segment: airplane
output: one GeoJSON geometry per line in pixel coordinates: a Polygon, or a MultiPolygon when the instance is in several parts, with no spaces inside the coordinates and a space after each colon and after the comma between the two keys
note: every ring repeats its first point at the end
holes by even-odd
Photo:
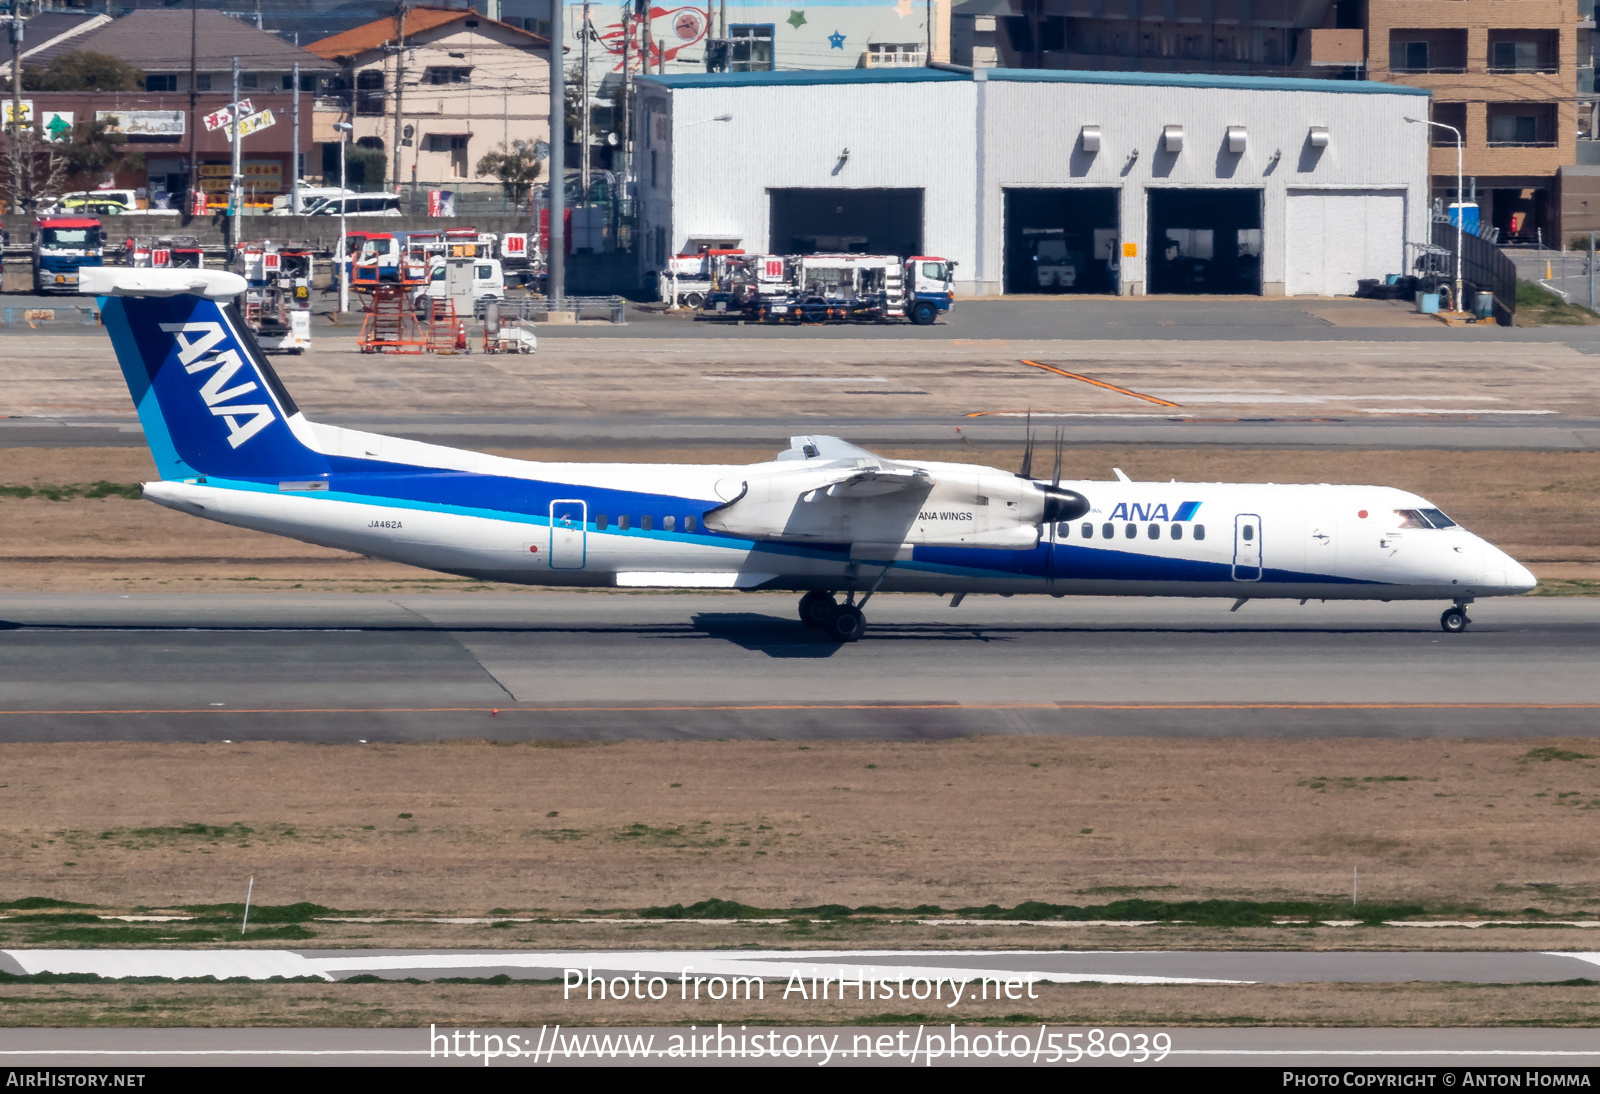
{"type": "Polygon", "coordinates": [[[1232,598],[1233,609],[1255,599],[1450,601],[1439,622],[1446,632],[1461,633],[1476,598],[1526,593],[1537,585],[1531,572],[1415,494],[1383,486],[1151,482],[1062,480],[1060,439],[1051,480],[1032,478],[1032,440],[1020,472],[953,462],[887,459],[833,437],[801,436],[771,461],[746,465],[535,463],[315,423],[302,414],[252,336],[234,302],[245,280],[225,270],[86,268],[79,291],[96,296],[161,478],[143,485],[143,497],[180,513],[474,579],[545,586],[782,590],[801,593],[799,618],[841,644],[863,636],[866,604],[878,591],[948,594],[954,607],[970,593],[1232,598]]]}

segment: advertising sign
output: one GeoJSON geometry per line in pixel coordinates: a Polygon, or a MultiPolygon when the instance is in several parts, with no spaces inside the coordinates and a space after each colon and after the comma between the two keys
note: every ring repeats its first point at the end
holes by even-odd
{"type": "MultiPolygon", "coordinates": [[[[276,125],[276,120],[271,110],[267,109],[241,118],[236,125],[241,137],[246,137],[258,131],[276,125]]],[[[232,127],[229,126],[229,139],[232,139],[232,127]]]]}
{"type": "MultiPolygon", "coordinates": [[[[32,100],[22,99],[14,104],[20,108],[22,125],[34,121],[33,104],[32,100]]],[[[3,114],[4,124],[9,125],[13,124],[13,100],[7,97],[4,101],[3,114]]]]}
{"type": "MultiPolygon", "coordinates": [[[[215,131],[229,125],[234,118],[230,107],[225,106],[204,117],[203,122],[207,131],[215,131]]],[[[254,109],[250,99],[246,98],[238,101],[241,114],[248,115],[254,113],[254,109]]]]}
{"type": "Polygon", "coordinates": [[[183,137],[185,133],[185,116],[182,110],[123,110],[119,111],[96,111],[96,120],[104,123],[108,131],[122,134],[131,142],[171,142],[183,137]]]}
{"type": "Polygon", "coordinates": [[[41,123],[41,131],[45,140],[52,143],[64,143],[70,139],[75,119],[75,113],[70,111],[44,111],[41,123]]]}

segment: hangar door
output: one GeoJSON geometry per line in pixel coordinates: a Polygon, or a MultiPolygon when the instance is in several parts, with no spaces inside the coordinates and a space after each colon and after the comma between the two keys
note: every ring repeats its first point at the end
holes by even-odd
{"type": "Polygon", "coordinates": [[[1118,191],[1113,188],[1009,188],[1005,189],[1004,291],[1008,293],[1117,293],[1120,253],[1118,191]]]}
{"type": "Polygon", "coordinates": [[[1286,292],[1290,295],[1348,295],[1356,293],[1358,279],[1404,273],[1405,195],[1397,191],[1325,190],[1288,192],[1286,211],[1286,292]]]}
{"type": "Polygon", "coordinates": [[[1227,188],[1151,188],[1149,194],[1148,293],[1229,294],[1259,294],[1262,245],[1262,192],[1257,189],[1227,188]]]}
{"type": "Polygon", "coordinates": [[[893,189],[800,188],[770,190],[770,254],[848,253],[879,254],[905,257],[923,253],[923,189],[893,189]]]}

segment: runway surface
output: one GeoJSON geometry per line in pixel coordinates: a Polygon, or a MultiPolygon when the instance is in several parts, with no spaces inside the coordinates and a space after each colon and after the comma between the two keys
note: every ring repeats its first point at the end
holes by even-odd
{"type": "Polygon", "coordinates": [[[679,984],[685,976],[754,977],[771,984],[788,982],[792,976],[943,982],[945,1001],[979,998],[982,978],[1061,983],[1183,984],[1460,982],[1465,983],[1550,983],[1578,979],[1600,980],[1600,953],[1478,952],[1391,952],[1177,951],[1097,952],[1043,951],[725,950],[691,951],[342,950],[17,949],[0,951],[0,970],[16,974],[94,974],[109,977],[317,977],[333,981],[363,974],[393,979],[486,978],[502,975],[528,980],[561,980],[568,973],[611,977],[658,976],[679,984]]]}
{"type": "Polygon", "coordinates": [[[607,593],[601,592],[407,596],[11,594],[0,597],[0,740],[357,740],[810,737],[912,739],[982,733],[1325,736],[1600,735],[1600,598],[1507,599],[1476,604],[1468,633],[1448,636],[1438,629],[1439,603],[1252,603],[1229,613],[1229,601],[969,597],[959,609],[931,596],[880,596],[870,604],[867,637],[842,648],[798,624],[791,595],[607,593]]]}
{"type": "MultiPolygon", "coordinates": [[[[1600,1061],[1592,1029],[1185,1029],[1177,1028],[1101,1029],[1096,1042],[1108,1041],[1113,1033],[1168,1037],[1169,1052],[1136,1054],[1118,1040],[1119,1057],[1104,1049],[1096,1056],[1052,1052],[1053,1046],[1084,1045],[1092,1035],[1087,1027],[957,1025],[842,1027],[700,1027],[695,1034],[714,1037],[706,1054],[687,1060],[668,1056],[674,1036],[684,1046],[690,1027],[474,1029],[475,1043],[462,1028],[462,1056],[442,1054],[436,1034],[451,1044],[455,1026],[415,1029],[0,1029],[0,1068],[94,1067],[134,1071],[163,1066],[476,1067],[660,1066],[680,1062],[695,1066],[960,1066],[1169,1067],[1248,1066],[1264,1068],[1429,1068],[1438,1072],[1415,1084],[1436,1090],[1454,1086],[1463,1076],[1445,1069],[1470,1068],[1484,1085],[1502,1085],[1482,1076],[1487,1069],[1517,1068],[1517,1080],[1526,1083],[1529,1068],[1577,1079],[1600,1061]],[[757,1037],[783,1051],[755,1056],[749,1048],[757,1037]],[[483,1059],[487,1037],[497,1038],[499,1056],[483,1059]],[[726,1054],[718,1056],[714,1036],[732,1034],[726,1054]],[[636,1051],[609,1050],[623,1033],[636,1051]],[[967,1037],[957,1047],[966,1054],[950,1057],[951,1035],[967,1037]],[[996,1052],[996,1030],[1005,1029],[1007,1053],[996,1052]],[[1017,1034],[1027,1039],[1027,1051],[1013,1055],[1017,1034]],[[1042,1033],[1047,1048],[1032,1055],[1042,1033]],[[602,1055],[601,1037],[610,1038],[602,1055]]],[[[1276,1073],[1267,1081],[1282,1089],[1276,1073]]]]}

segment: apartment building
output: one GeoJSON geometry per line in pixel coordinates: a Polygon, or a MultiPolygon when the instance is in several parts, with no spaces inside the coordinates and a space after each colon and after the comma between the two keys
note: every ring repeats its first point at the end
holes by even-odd
{"type": "MultiPolygon", "coordinates": [[[[1434,100],[1430,120],[1451,126],[1462,134],[1464,189],[1479,202],[1484,223],[1499,228],[1501,239],[1558,240],[1563,231],[1600,229],[1600,169],[1572,170],[1580,162],[1600,163],[1600,142],[1584,142],[1584,157],[1579,156],[1579,131],[1592,135],[1593,58],[1589,41],[1594,0],[966,0],[953,9],[953,61],[981,66],[1373,80],[1427,89],[1434,100]]],[[[1430,166],[1435,199],[1456,200],[1456,138],[1435,126],[1430,166]]]]}
{"type": "MultiPolygon", "coordinates": [[[[1428,89],[1433,97],[1431,120],[1460,132],[1468,197],[1477,196],[1483,221],[1499,229],[1501,240],[1559,242],[1562,229],[1558,195],[1561,170],[1575,163],[1578,128],[1578,12],[1574,0],[1371,0],[1366,6],[1369,78],[1428,89]]],[[[1456,135],[1435,125],[1430,165],[1435,196],[1453,200],[1456,188],[1456,135]]]]}

